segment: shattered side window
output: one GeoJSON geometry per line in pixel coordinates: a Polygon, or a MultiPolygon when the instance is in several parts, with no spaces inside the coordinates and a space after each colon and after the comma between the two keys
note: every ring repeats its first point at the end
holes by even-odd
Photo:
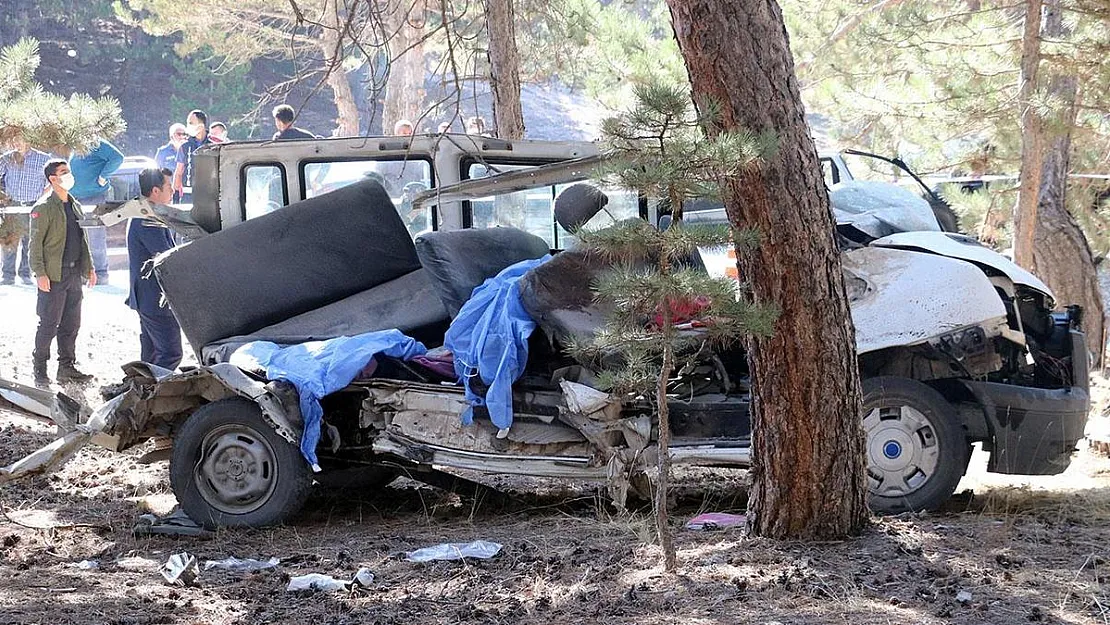
{"type": "MultiPolygon", "coordinates": [[[[562,191],[576,182],[539,187],[471,200],[471,223],[473,228],[507,227],[519,228],[544,239],[552,249],[567,249],[575,239],[557,224],[554,217],[554,201],[562,191]]],[[[640,217],[639,196],[633,191],[616,187],[603,186],[602,190],[608,195],[609,199],[606,209],[590,220],[584,227],[591,229],[601,228],[617,221],[640,217]]],[[[470,165],[466,175],[470,179],[483,178],[502,173],[530,168],[534,165],[512,164],[486,164],[476,163],[470,165]]]]}
{"type": "Polygon", "coordinates": [[[413,237],[433,229],[432,208],[413,210],[412,201],[418,194],[431,188],[433,183],[431,165],[428,161],[413,159],[372,160],[368,159],[306,163],[302,165],[302,182],[306,199],[339,189],[365,179],[373,179],[380,183],[390,196],[396,209],[413,237]]]}
{"type": "MultiPolygon", "coordinates": [[[[627,219],[637,219],[641,218],[639,196],[635,191],[614,186],[600,185],[599,187],[608,198],[608,202],[604,209],[583,225],[584,230],[597,230],[627,219]]],[[[567,249],[577,239],[556,223],[557,239],[556,249],[567,249]]],[[[556,185],[556,197],[566,188],[576,183],[556,185]]]]}
{"type": "MultiPolygon", "coordinates": [[[[555,187],[546,186],[470,200],[472,228],[513,227],[519,228],[544,239],[553,248],[557,248],[553,207],[554,209],[555,187]]],[[[531,168],[533,165],[490,165],[476,163],[470,165],[467,174],[468,179],[478,179],[505,172],[531,168]]]]}
{"type": "Polygon", "coordinates": [[[244,218],[249,220],[269,213],[282,207],[286,204],[284,169],[280,165],[272,164],[264,165],[250,165],[245,168],[243,177],[243,192],[244,218]]]}

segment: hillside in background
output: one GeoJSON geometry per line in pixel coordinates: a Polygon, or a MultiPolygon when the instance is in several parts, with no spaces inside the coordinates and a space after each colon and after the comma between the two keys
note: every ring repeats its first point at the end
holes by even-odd
{"type": "MultiPolygon", "coordinates": [[[[266,91],[289,80],[293,65],[279,61],[257,61],[248,69],[227,71],[214,60],[194,57],[182,59],[174,52],[174,37],[153,37],[101,10],[91,15],[72,15],[50,10],[49,2],[38,3],[27,0],[4,0],[13,9],[0,16],[0,45],[12,44],[21,36],[35,37],[40,43],[42,63],[36,76],[44,87],[59,94],[82,93],[113,96],[120,102],[129,130],[113,141],[128,155],[150,155],[166,141],[168,124],[183,120],[191,108],[203,108],[211,119],[227,122],[233,140],[268,139],[274,131],[268,111],[277,103],[287,102],[302,111],[297,125],[328,137],[335,126],[336,111],[328,88],[316,89],[315,80],[298,84],[283,98],[266,97],[266,91]]],[[[605,112],[595,102],[558,84],[524,85],[522,97],[528,139],[590,140],[596,138],[598,125],[605,112]]],[[[371,107],[364,72],[357,70],[348,75],[358,98],[364,133],[381,134],[381,104],[371,107]]],[[[474,82],[469,83],[458,113],[463,118],[477,114],[492,120],[489,84],[474,82]]],[[[450,121],[455,115],[454,105],[430,112],[419,125],[421,130],[435,131],[441,121],[450,121]]],[[[429,76],[425,83],[429,101],[440,101],[445,91],[439,79],[429,76]]],[[[452,130],[462,132],[462,121],[457,121],[452,130]]]]}

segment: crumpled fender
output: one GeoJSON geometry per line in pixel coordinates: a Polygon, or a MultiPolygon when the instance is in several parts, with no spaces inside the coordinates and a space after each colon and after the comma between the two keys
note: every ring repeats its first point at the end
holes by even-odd
{"type": "Polygon", "coordinates": [[[874,247],[846,251],[842,256],[846,288],[856,332],[857,352],[861,354],[886,348],[921,344],[932,338],[967,327],[981,326],[992,336],[1006,326],[1006,309],[987,275],[973,263],[924,252],[874,247]]]}
{"type": "Polygon", "coordinates": [[[110,450],[122,451],[153,437],[169,435],[177,424],[203,404],[234,396],[246,397],[260,406],[263,415],[279,435],[296,445],[301,435],[300,414],[294,393],[293,402],[281,396],[273,384],[254,379],[235,366],[225,363],[175,373],[143,362],[134,362],[123,366],[130,389],[100,407],[89,421],[102,424],[91,441],[110,450]]]}

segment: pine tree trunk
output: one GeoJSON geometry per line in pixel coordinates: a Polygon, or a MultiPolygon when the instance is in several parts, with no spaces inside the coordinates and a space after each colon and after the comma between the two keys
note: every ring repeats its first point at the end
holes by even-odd
{"type": "Polygon", "coordinates": [[[1030,270],[1034,270],[1034,239],[1037,220],[1038,201],[1043,155],[1043,125],[1032,104],[1032,97],[1035,92],[1040,61],[1040,36],[1042,17],[1042,0],[1025,0],[1025,22],[1022,43],[1021,74],[1018,100],[1021,111],[1022,146],[1019,193],[1014,216],[1013,245],[1015,262],[1030,270]]]}
{"type": "Polygon", "coordinates": [[[326,26],[322,31],[320,42],[328,73],[326,81],[333,93],[333,98],[337,108],[337,128],[341,136],[358,136],[360,132],[358,109],[343,64],[342,30],[346,22],[339,12],[338,0],[325,0],[323,10],[323,21],[326,26]]]}
{"type": "MultiPolygon", "coordinates": [[[[1074,74],[1049,73],[1046,92],[1062,106],[1057,123],[1047,124],[1042,162],[1033,255],[1035,271],[1054,292],[1058,305],[1079,304],[1083,307],[1083,328],[1088,336],[1088,344],[1096,356],[1096,365],[1102,360],[1104,348],[1102,341],[1104,324],[1103,305],[1093,255],[1085,236],[1072,215],[1068,212],[1065,200],[1068,180],[1071,134],[1076,119],[1077,78],[1074,74]]],[[[1043,31],[1045,38],[1058,40],[1069,35],[1058,0],[1051,0],[1046,3],[1043,31]]]]}
{"type": "Polygon", "coordinates": [[[425,77],[425,56],[422,32],[409,25],[406,14],[400,12],[392,18],[390,28],[395,34],[389,44],[390,63],[383,114],[383,130],[389,134],[399,120],[407,120],[415,124],[419,124],[419,118],[424,112],[423,105],[426,92],[424,83],[425,77]]]}
{"type": "Polygon", "coordinates": [[[521,101],[520,73],[520,58],[515,36],[513,0],[486,0],[485,7],[488,35],[488,54],[490,66],[490,82],[493,95],[493,110],[497,136],[504,139],[523,139],[525,130],[521,101]]]}
{"type": "MultiPolygon", "coordinates": [[[[667,385],[673,369],[673,351],[669,345],[664,348],[664,353],[657,395],[659,422],[658,450],[659,450],[657,486],[654,499],[657,532],[664,557],[664,571],[673,572],[677,567],[676,554],[669,523],[669,487],[671,466],[670,453],[670,438],[669,407],[667,401],[667,385]]],[[[664,324],[670,324],[668,316],[665,312],[664,324]]]]}
{"type": "Polygon", "coordinates": [[[858,372],[852,327],[827,193],[813,140],[806,122],[781,11],[773,0],[668,0],[675,33],[687,66],[696,102],[717,101],[722,115],[710,133],[740,128],[777,133],[780,154],[725,186],[727,212],[733,228],[758,228],[763,240],[755,251],[738,254],[738,269],[750,285],[753,299],[782,307],[772,336],[747,341],[753,386],[752,492],[749,501],[749,525],[755,534],[767,537],[829,539],[859,532],[867,520],[864,444],[858,372]]]}
{"type": "MultiPolygon", "coordinates": [[[[674,368],[674,355],[673,346],[674,338],[673,317],[670,301],[664,301],[662,307],[662,327],[664,347],[659,380],[657,386],[656,400],[658,407],[658,479],[654,498],[657,532],[664,557],[664,571],[673,573],[677,567],[677,558],[669,523],[669,487],[671,468],[670,447],[671,435],[667,392],[670,378],[674,368]]],[[[662,275],[670,275],[670,262],[665,257],[659,265],[662,275]]]]}

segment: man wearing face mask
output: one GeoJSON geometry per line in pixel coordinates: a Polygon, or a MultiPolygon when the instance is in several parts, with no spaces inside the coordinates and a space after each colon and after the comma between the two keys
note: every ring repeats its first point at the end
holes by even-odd
{"type": "Polygon", "coordinates": [[[69,193],[75,181],[65,160],[57,159],[48,162],[44,168],[44,175],[52,190],[32,207],[30,233],[30,264],[38,285],[37,311],[39,320],[33,355],[35,384],[48,385],[50,381],[47,371],[51,343],[57,338],[59,363],[56,377],[59,381],[88,382],[92,377],[76,369],[76,340],[81,321],[82,281],[87,278],[91,287],[97,283],[87,239],[79,223],[82,216],[81,206],[69,193]]]}
{"type": "Polygon", "coordinates": [[[177,161],[174,176],[173,188],[180,194],[180,203],[191,203],[192,199],[193,171],[193,154],[197,149],[211,143],[207,130],[207,116],[204,111],[197,109],[190,112],[187,119],[188,124],[186,130],[189,137],[177,151],[177,161]]]}

